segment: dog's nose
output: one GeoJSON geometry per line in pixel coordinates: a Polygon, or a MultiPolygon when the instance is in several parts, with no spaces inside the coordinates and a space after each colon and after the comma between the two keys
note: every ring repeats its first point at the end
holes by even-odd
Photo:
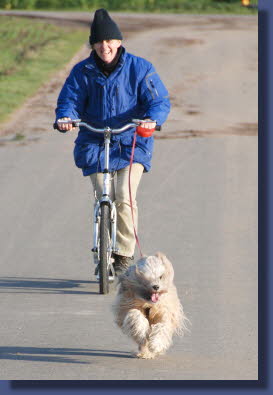
{"type": "Polygon", "coordinates": [[[157,291],[159,288],[159,286],[157,285],[153,285],[153,287],[152,288],[157,291]]]}

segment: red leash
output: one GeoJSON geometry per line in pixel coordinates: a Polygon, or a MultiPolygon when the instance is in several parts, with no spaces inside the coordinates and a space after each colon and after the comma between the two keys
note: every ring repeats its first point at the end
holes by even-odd
{"type": "Polygon", "coordinates": [[[140,256],[143,257],[143,255],[141,249],[139,240],[137,235],[134,218],[133,207],[132,197],[131,188],[131,172],[133,161],[135,148],[136,142],[137,132],[135,129],[134,135],[132,149],[130,160],[129,175],[129,189],[130,205],[131,209],[132,219],[133,224],[134,232],[135,237],[138,248],[139,248],[140,256]]]}

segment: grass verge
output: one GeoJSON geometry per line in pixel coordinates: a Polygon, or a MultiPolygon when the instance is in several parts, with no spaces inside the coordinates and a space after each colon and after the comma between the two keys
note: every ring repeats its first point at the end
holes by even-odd
{"type": "Polygon", "coordinates": [[[0,16],[0,100],[1,104],[0,109],[0,122],[5,121],[13,111],[20,107],[27,98],[33,95],[38,88],[45,82],[57,71],[63,67],[80,48],[86,40],[86,29],[81,30],[77,28],[63,27],[31,19],[20,18],[4,16],[0,16]]]}
{"type": "MultiPolygon", "coordinates": [[[[17,8],[24,9],[65,10],[93,11],[99,8],[105,8],[109,11],[142,12],[151,12],[194,13],[218,13],[247,14],[257,12],[257,9],[242,7],[242,0],[76,0],[0,0],[0,6],[7,9],[13,9],[17,8]]],[[[250,6],[257,6],[258,0],[250,0],[250,6]]]]}

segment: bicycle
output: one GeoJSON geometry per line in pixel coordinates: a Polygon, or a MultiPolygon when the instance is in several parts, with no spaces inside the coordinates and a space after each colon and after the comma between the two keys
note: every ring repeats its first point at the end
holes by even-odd
{"type": "MultiPolygon", "coordinates": [[[[93,247],[91,250],[94,254],[94,263],[99,267],[99,288],[100,294],[105,294],[109,293],[109,281],[113,282],[115,279],[115,272],[112,261],[112,253],[119,253],[116,244],[116,229],[117,225],[116,221],[117,217],[115,202],[110,199],[110,177],[109,167],[110,145],[111,134],[117,134],[125,131],[132,127],[136,128],[141,124],[149,121],[134,119],[129,123],[118,129],[113,129],[109,127],[101,128],[96,128],[80,120],[67,120],[57,122],[60,124],[72,123],[73,127],[85,126],[84,127],[91,131],[104,134],[104,140],[105,154],[103,175],[103,191],[102,196],[97,202],[94,208],[93,241],[93,247]]],[[[148,133],[142,129],[142,136],[147,137],[148,133]]],[[[54,123],[53,128],[58,129],[58,124],[54,123]]],[[[157,131],[161,129],[161,126],[156,126],[157,131]]]]}

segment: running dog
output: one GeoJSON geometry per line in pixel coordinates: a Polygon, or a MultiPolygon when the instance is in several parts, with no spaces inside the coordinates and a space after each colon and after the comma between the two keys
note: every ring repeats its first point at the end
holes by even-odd
{"type": "Polygon", "coordinates": [[[176,288],[173,282],[174,276],[174,271],[171,263],[164,254],[159,252],[154,256],[150,256],[142,258],[134,265],[130,266],[127,271],[120,275],[118,279],[118,292],[113,307],[116,323],[122,330],[126,334],[134,340],[138,345],[139,349],[136,354],[137,358],[152,359],[160,354],[164,354],[171,345],[173,334],[182,334],[186,328],[186,317],[178,297],[176,288]]]}

